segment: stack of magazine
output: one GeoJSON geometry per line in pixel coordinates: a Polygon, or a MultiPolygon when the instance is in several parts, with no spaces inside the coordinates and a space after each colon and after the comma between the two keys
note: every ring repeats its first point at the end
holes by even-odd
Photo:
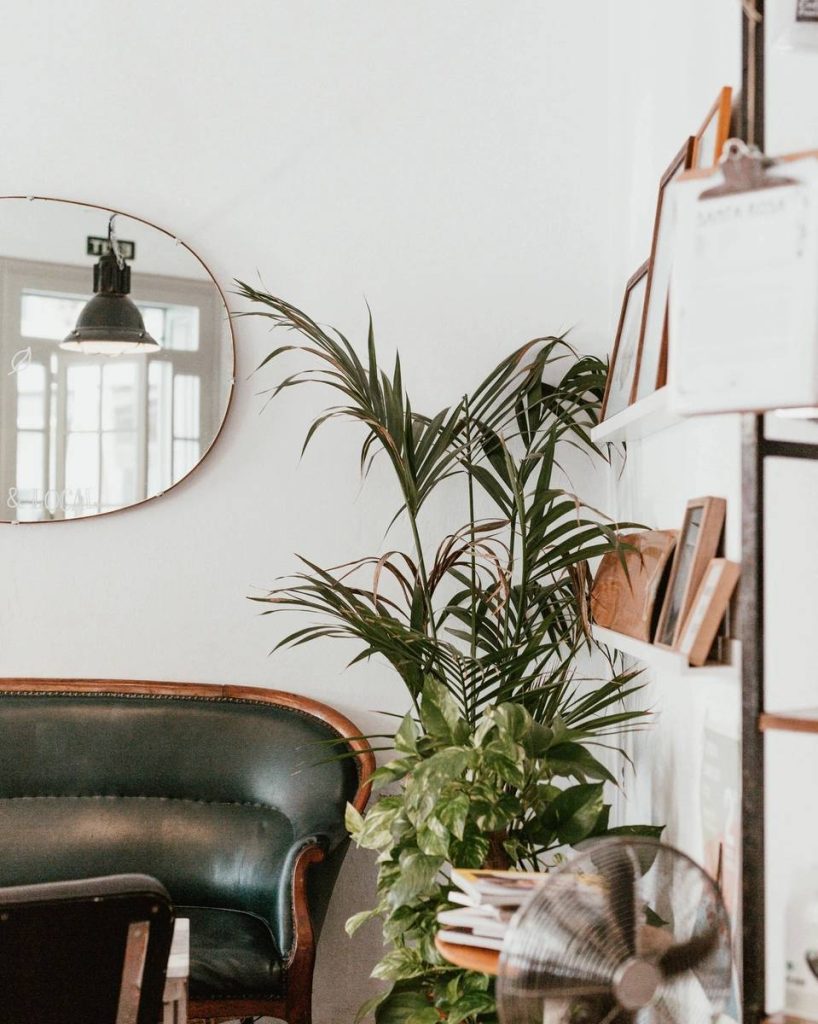
{"type": "Polygon", "coordinates": [[[442,910],[438,915],[439,930],[438,937],[443,942],[500,951],[509,922],[516,910],[547,877],[544,873],[513,870],[476,870],[452,869],[451,880],[455,887],[449,892],[449,902],[456,905],[453,909],[442,910]]]}

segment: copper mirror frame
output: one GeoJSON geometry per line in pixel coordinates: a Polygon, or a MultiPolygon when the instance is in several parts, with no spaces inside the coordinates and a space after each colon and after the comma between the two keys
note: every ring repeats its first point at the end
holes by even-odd
{"type": "Polygon", "coordinates": [[[215,418],[216,425],[209,443],[202,442],[202,448],[198,458],[192,466],[160,490],[117,507],[66,518],[22,519],[0,519],[0,524],[12,526],[25,525],[38,525],[44,523],[84,521],[131,510],[162,497],[188,479],[202,464],[210,454],[221,435],[231,409],[235,392],[236,370],[236,351],[232,312],[228,306],[224,290],[207,264],[192,247],[172,232],[143,217],[121,210],[95,203],[52,196],[10,194],[0,196],[0,200],[13,200],[36,201],[67,205],[119,216],[142,225],[164,236],[192,257],[204,273],[206,280],[213,285],[224,309],[225,320],[220,341],[229,345],[229,357],[225,366],[224,388],[226,392],[220,417],[215,418]]]}

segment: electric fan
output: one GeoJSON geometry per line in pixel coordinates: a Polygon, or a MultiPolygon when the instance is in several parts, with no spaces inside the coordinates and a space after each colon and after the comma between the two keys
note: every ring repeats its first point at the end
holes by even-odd
{"type": "Polygon", "coordinates": [[[506,935],[498,969],[497,1000],[501,1024],[709,1024],[718,1018],[730,994],[732,971],[729,919],[716,885],[700,867],[679,851],[649,840],[617,838],[597,841],[552,871],[517,913],[506,935]]]}

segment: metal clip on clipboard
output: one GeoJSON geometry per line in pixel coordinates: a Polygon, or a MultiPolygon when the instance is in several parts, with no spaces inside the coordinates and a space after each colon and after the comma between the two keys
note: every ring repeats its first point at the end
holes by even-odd
{"type": "Polygon", "coordinates": [[[797,184],[795,179],[769,174],[770,169],[779,165],[775,160],[765,155],[755,146],[750,146],[740,139],[732,138],[725,143],[724,151],[719,163],[725,179],[723,183],[702,193],[698,201],[797,184]]]}

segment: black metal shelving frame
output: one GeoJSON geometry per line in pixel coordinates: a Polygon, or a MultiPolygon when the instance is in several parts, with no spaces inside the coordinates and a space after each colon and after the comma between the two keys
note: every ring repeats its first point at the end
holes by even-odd
{"type": "MultiPolygon", "coordinates": [[[[765,777],[765,741],[759,724],[765,709],[765,573],[764,569],[765,519],[765,462],[768,457],[818,458],[818,446],[767,440],[764,415],[746,414],[742,424],[742,581],[740,591],[740,632],[742,644],[741,779],[742,863],[741,904],[742,952],[742,1024],[760,1024],[767,1019],[766,992],[765,777]]],[[[742,0],[742,87],[738,132],[743,139],[763,149],[765,132],[765,0],[742,0]]]]}
{"type": "Polygon", "coordinates": [[[758,1024],[768,1018],[766,1003],[765,764],[765,741],[760,719],[765,712],[765,469],[767,458],[779,458],[818,461],[818,444],[766,438],[764,415],[746,415],[742,426],[742,579],[740,603],[742,658],[742,966],[743,1024],[758,1024]]]}

